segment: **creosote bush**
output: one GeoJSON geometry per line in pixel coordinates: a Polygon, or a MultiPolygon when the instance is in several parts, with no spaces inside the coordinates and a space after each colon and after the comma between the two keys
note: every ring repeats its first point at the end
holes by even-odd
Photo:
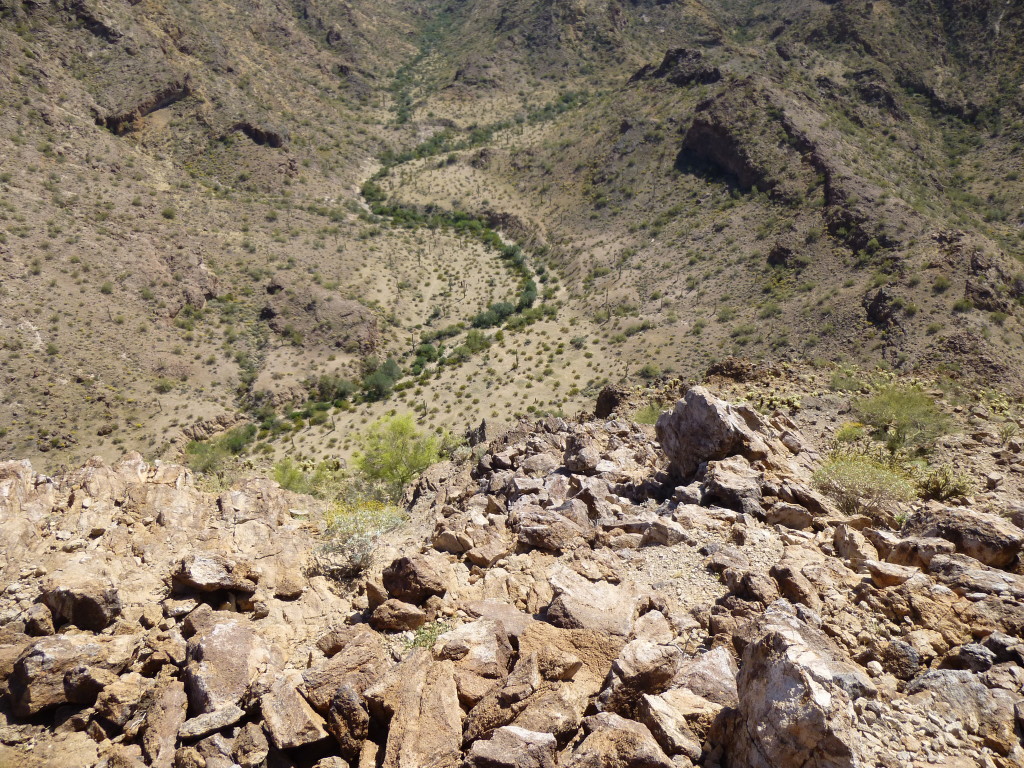
{"type": "Polygon", "coordinates": [[[949,417],[939,409],[934,399],[917,386],[892,384],[879,389],[876,393],[853,403],[853,408],[862,422],[874,428],[873,436],[884,442],[888,450],[893,454],[905,450],[920,452],[928,451],[938,438],[946,433],[950,424],[949,417]]]}
{"type": "Polygon", "coordinates": [[[910,478],[900,469],[868,455],[854,452],[836,452],[831,455],[814,474],[813,481],[817,488],[834,500],[843,513],[850,515],[863,513],[873,517],[879,517],[885,505],[895,502],[906,502],[916,498],[915,488],[910,478]]]}

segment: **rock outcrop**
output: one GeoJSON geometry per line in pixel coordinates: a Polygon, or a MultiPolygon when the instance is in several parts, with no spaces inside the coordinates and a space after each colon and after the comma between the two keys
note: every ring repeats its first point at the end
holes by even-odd
{"type": "Polygon", "coordinates": [[[517,768],[717,767],[740,768],[939,765],[1011,767],[1024,763],[1020,734],[1024,709],[1024,578],[1015,569],[1024,534],[1010,520],[932,504],[914,511],[899,534],[839,513],[808,484],[817,457],[787,418],[733,406],[696,387],[657,422],[658,444],[648,428],[617,420],[571,423],[556,419],[514,426],[488,444],[474,465],[443,464],[430,470],[413,491],[404,547],[381,548],[358,578],[334,580],[318,574],[324,527],[318,502],[252,480],[218,496],[198,491],[188,470],[128,456],[112,468],[97,461],[63,476],[43,477],[21,462],[0,466],[0,521],[11,542],[0,566],[0,681],[11,705],[0,718],[0,762],[46,745],[54,765],[247,766],[343,766],[517,768]]]}

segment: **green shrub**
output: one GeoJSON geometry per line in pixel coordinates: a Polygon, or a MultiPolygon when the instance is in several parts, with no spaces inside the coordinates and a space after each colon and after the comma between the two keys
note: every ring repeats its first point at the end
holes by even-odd
{"type": "Polygon", "coordinates": [[[157,393],[165,394],[173,390],[175,385],[172,379],[164,377],[160,377],[154,385],[154,388],[157,393]]]}
{"type": "Polygon", "coordinates": [[[941,412],[934,400],[919,387],[893,384],[882,388],[873,395],[854,402],[853,409],[862,422],[874,428],[874,436],[884,442],[892,454],[905,449],[923,451],[931,448],[939,437],[946,433],[950,423],[948,416],[941,412]]]}
{"type": "Polygon", "coordinates": [[[440,442],[438,437],[420,432],[416,427],[410,414],[380,420],[373,424],[361,440],[361,449],[356,457],[356,466],[367,479],[380,483],[391,498],[398,498],[404,486],[426,468],[440,459],[440,442]]]}
{"type": "Polygon", "coordinates": [[[952,310],[956,313],[964,313],[968,312],[974,308],[973,302],[969,299],[965,297],[958,300],[953,304],[952,310]]]}
{"type": "Polygon", "coordinates": [[[835,453],[813,475],[814,485],[822,492],[834,500],[841,511],[849,515],[862,513],[877,518],[887,503],[909,501],[916,497],[913,484],[903,472],[877,459],[859,453],[835,453]]]}
{"type": "Polygon", "coordinates": [[[835,435],[835,441],[843,443],[855,442],[865,436],[864,424],[856,422],[847,422],[840,426],[835,435]]]}
{"type": "Polygon", "coordinates": [[[639,369],[638,373],[640,377],[650,380],[658,378],[662,372],[660,366],[654,363],[647,363],[639,369]]]}
{"type": "Polygon", "coordinates": [[[656,423],[664,409],[661,403],[650,403],[635,411],[632,417],[634,422],[641,424],[645,424],[652,425],[656,423]]]}

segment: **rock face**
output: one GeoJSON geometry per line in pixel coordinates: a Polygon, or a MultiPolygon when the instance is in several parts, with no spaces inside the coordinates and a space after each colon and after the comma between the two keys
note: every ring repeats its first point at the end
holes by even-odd
{"type": "Polygon", "coordinates": [[[671,412],[664,413],[658,420],[656,427],[658,438],[670,461],[682,477],[690,477],[702,461],[726,459],[730,455],[742,455],[750,459],[764,458],[769,451],[764,439],[752,429],[746,419],[758,424],[759,418],[749,409],[740,410],[715,397],[702,387],[694,387],[679,401],[671,412]]]}
{"type": "Polygon", "coordinates": [[[1024,578],[1019,571],[1020,532],[1006,520],[936,505],[917,508],[899,534],[841,514],[808,485],[816,457],[785,415],[761,416],[694,388],[657,426],[665,452],[645,428],[622,421],[521,423],[501,432],[468,463],[431,467],[410,495],[410,516],[420,527],[373,554],[362,577],[333,580],[319,574],[322,516],[318,503],[255,479],[215,496],[197,491],[187,470],[127,457],[112,468],[99,462],[57,478],[40,477],[24,464],[0,465],[0,522],[13,541],[0,565],[0,683],[12,706],[0,719],[0,763],[23,743],[72,755],[77,764],[268,768],[279,765],[474,768],[687,768],[743,768],[938,765],[1010,768],[1024,764],[1020,733],[1024,701],[1024,578]],[[67,552],[65,541],[93,542],[67,552]]]}

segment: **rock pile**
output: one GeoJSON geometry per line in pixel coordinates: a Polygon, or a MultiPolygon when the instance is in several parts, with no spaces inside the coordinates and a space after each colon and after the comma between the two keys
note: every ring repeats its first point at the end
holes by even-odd
{"type": "Polygon", "coordinates": [[[1024,580],[1019,564],[1024,532],[1003,518],[930,505],[916,509],[898,533],[869,518],[843,516],[808,482],[817,458],[788,419],[730,405],[695,387],[651,430],[622,421],[522,423],[478,451],[475,465],[440,464],[424,474],[409,509],[422,545],[384,553],[353,583],[317,575],[317,503],[257,480],[217,497],[197,491],[187,470],[127,458],[112,468],[96,463],[59,478],[42,478],[24,464],[0,465],[0,522],[10,541],[0,573],[0,676],[9,700],[0,717],[0,759],[42,765],[260,766],[546,768],[844,766],[1015,766],[1024,764],[1024,580]]]}

